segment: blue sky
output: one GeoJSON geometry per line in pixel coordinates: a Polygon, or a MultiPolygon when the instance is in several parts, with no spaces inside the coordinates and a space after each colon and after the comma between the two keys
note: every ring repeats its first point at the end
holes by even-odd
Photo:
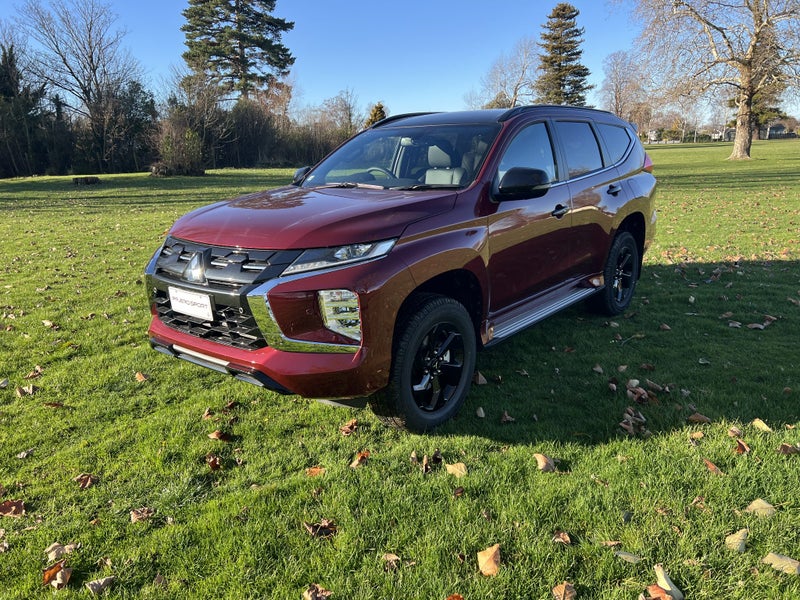
{"type": "MultiPolygon", "coordinates": [[[[316,105],[346,89],[353,90],[362,108],[381,100],[392,114],[425,110],[456,110],[465,108],[464,95],[479,88],[481,78],[500,55],[510,53],[517,41],[527,37],[539,38],[544,23],[557,0],[407,0],[403,3],[357,0],[277,0],[275,15],[295,22],[295,28],[282,39],[297,59],[292,70],[298,106],[316,105]]],[[[124,44],[145,70],[147,83],[155,90],[163,89],[171,67],[183,65],[184,37],[179,28],[185,21],[181,13],[188,3],[176,0],[113,0],[111,4],[118,17],[118,26],[128,32],[124,44]]],[[[583,62],[592,72],[592,81],[599,88],[603,78],[602,60],[616,50],[630,50],[637,31],[627,18],[626,2],[611,5],[603,0],[571,0],[580,11],[577,23],[585,29],[583,62]]],[[[0,0],[0,19],[7,21],[15,14],[16,0],[0,0]]],[[[598,105],[599,100],[590,96],[589,101],[598,105]]]]}

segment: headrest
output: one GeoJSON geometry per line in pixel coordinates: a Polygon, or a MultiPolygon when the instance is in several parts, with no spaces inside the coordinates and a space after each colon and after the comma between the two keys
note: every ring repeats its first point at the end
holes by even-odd
{"type": "Polygon", "coordinates": [[[431,168],[450,168],[452,165],[452,161],[450,155],[438,145],[431,145],[428,149],[428,162],[431,168]]]}

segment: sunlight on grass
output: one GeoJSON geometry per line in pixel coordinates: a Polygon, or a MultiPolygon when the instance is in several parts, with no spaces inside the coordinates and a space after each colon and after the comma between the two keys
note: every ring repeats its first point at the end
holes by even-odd
{"type": "Polygon", "coordinates": [[[800,141],[756,142],[751,162],[729,162],[729,145],[650,146],[658,182],[658,231],[630,312],[612,321],[574,307],[479,355],[478,367],[488,383],[474,387],[460,415],[429,436],[384,429],[369,412],[338,409],[290,396],[282,397],[153,352],[147,344],[148,309],[142,285],[142,270],[173,220],[195,206],[289,182],[292,170],[216,171],[203,178],[154,179],[143,175],[102,175],[100,185],[75,187],[69,177],[0,181],[0,380],[0,495],[0,502],[24,500],[24,517],[0,516],[0,598],[49,597],[41,578],[51,542],[81,544],[65,558],[73,576],[60,598],[86,598],[84,583],[114,574],[107,598],[298,598],[314,582],[347,600],[385,598],[549,598],[552,587],[567,579],[582,598],[631,599],[655,581],[654,565],[661,562],[687,598],[800,598],[800,580],[760,562],[770,552],[800,559],[800,457],[778,453],[781,444],[798,445],[800,406],[800,141]],[[501,567],[493,578],[479,574],[476,553],[500,543],[501,567]],[[468,475],[457,479],[438,464],[425,474],[418,463],[438,450],[446,463],[465,463],[468,475]],[[619,425],[629,405],[647,420],[637,436],[628,436],[619,425]],[[724,547],[725,536],[748,527],[748,546],[741,555],[724,547]],[[313,538],[303,526],[327,519],[337,526],[330,539],[313,538]],[[743,510],[758,497],[778,508],[774,517],[759,517],[743,510]],[[651,395],[635,403],[624,390],[632,378],[651,395]],[[556,460],[556,473],[539,472],[534,452],[556,460]],[[737,426],[751,451],[738,455],[729,428],[737,426]],[[338,428],[352,418],[359,420],[354,434],[344,437],[338,428]],[[350,468],[356,452],[371,451],[366,465],[350,468]],[[85,490],[73,479],[84,472],[97,477],[85,490]],[[131,510],[151,508],[152,516],[132,523],[131,510]],[[215,429],[230,434],[230,443],[208,438],[215,429]],[[688,423],[693,412],[710,418],[709,425],[688,423]],[[555,531],[568,532],[570,545],[553,542],[555,531]],[[325,474],[311,478],[305,469],[324,466],[325,474]],[[760,431],[751,422],[765,420],[773,432],[760,431]],[[388,552],[401,558],[392,568],[383,557],[388,552]],[[641,558],[634,565],[615,551],[641,558]],[[209,469],[209,454],[222,466],[209,469]],[[515,421],[500,423],[504,410],[515,421]],[[704,459],[724,473],[713,474],[704,459]]]}

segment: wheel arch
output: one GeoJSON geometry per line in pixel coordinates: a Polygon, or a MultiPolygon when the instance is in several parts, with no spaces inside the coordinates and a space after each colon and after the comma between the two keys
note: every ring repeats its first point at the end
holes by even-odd
{"type": "Polygon", "coordinates": [[[639,212],[635,212],[626,216],[617,228],[615,233],[615,237],[622,232],[628,232],[633,236],[637,243],[639,267],[639,277],[641,277],[641,273],[644,253],[645,249],[646,231],[646,222],[643,214],[639,212]]]}

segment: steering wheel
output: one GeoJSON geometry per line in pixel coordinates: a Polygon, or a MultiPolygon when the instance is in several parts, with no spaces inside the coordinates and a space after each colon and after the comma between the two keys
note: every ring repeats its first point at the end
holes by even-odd
{"type": "Polygon", "coordinates": [[[394,174],[388,170],[384,168],[376,166],[372,166],[365,170],[369,173],[376,171],[384,175],[386,178],[395,179],[394,174]]]}

